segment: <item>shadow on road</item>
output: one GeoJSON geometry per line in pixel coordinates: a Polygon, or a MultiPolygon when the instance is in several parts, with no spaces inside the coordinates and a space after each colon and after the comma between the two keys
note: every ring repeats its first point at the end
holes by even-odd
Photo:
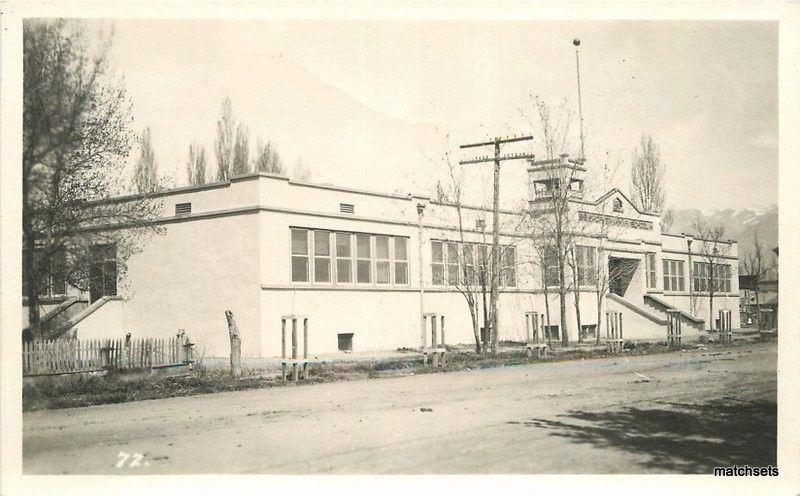
{"type": "MultiPolygon", "coordinates": [[[[662,408],[643,409],[635,408],[598,412],[574,411],[558,416],[561,420],[534,419],[524,422],[509,422],[523,426],[551,429],[553,435],[567,438],[577,443],[589,443],[600,449],[618,449],[643,456],[640,463],[644,469],[656,469],[679,473],[694,473],[711,474],[716,466],[740,465],[763,466],[776,465],[777,404],[773,401],[738,401],[717,400],[701,404],[668,403],[662,408]]],[[[613,472],[613,455],[608,456],[609,470],[613,472]]]]}

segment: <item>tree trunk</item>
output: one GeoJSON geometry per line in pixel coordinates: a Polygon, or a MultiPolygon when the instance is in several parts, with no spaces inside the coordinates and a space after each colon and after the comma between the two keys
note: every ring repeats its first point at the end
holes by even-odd
{"type": "Polygon", "coordinates": [[[546,282],[543,286],[543,290],[545,299],[545,309],[547,329],[543,332],[545,332],[544,336],[547,342],[548,346],[550,345],[550,332],[551,322],[549,304],[549,296],[546,289],[546,282]]]}
{"type": "Polygon", "coordinates": [[[714,327],[715,320],[714,318],[713,307],[713,303],[714,293],[710,291],[709,296],[709,312],[710,328],[712,332],[716,330],[714,327]]]}
{"type": "Polygon", "coordinates": [[[601,333],[602,313],[602,297],[600,293],[596,293],[597,295],[597,310],[596,315],[597,313],[596,337],[595,342],[599,345],[601,340],[600,337],[601,333]]]}
{"type": "Polygon", "coordinates": [[[231,352],[230,350],[231,375],[234,377],[239,377],[242,375],[241,364],[241,341],[239,331],[235,321],[233,313],[229,310],[225,310],[225,314],[228,326],[231,352]]]}
{"type": "MultiPolygon", "coordinates": [[[[582,330],[580,308],[580,295],[577,277],[574,273],[573,275],[574,299],[574,305],[576,313],[576,319],[578,338],[579,343],[583,341],[582,336],[582,330]]],[[[573,267],[573,271],[575,270],[573,267]]]]}
{"type": "Polygon", "coordinates": [[[481,345],[481,340],[479,324],[478,319],[478,310],[476,307],[476,303],[474,300],[469,306],[473,326],[474,340],[475,338],[476,353],[480,355],[482,346],[481,345]]]}
{"type": "Polygon", "coordinates": [[[25,246],[23,254],[23,258],[24,272],[27,278],[27,284],[26,293],[28,304],[28,312],[30,335],[31,338],[37,337],[43,339],[44,337],[40,328],[40,320],[38,290],[37,284],[38,278],[35,269],[34,249],[35,243],[34,237],[28,234],[25,238],[25,246]]]}
{"type": "Polygon", "coordinates": [[[490,327],[491,325],[489,317],[486,296],[486,289],[485,284],[482,287],[482,296],[484,324],[484,335],[482,336],[483,344],[482,351],[484,355],[489,348],[490,337],[491,331],[490,327]]]}
{"type": "Polygon", "coordinates": [[[566,292],[563,288],[559,292],[560,314],[560,323],[562,328],[561,333],[561,343],[564,347],[569,345],[569,338],[566,326],[567,325],[566,312],[566,292]]]}
{"type": "Polygon", "coordinates": [[[758,286],[757,284],[754,290],[756,303],[756,321],[759,329],[761,329],[761,321],[760,302],[758,286]]]}

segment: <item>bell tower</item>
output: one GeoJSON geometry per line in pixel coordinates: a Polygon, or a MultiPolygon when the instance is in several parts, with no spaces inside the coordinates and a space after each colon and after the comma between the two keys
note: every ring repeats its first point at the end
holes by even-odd
{"type": "Polygon", "coordinates": [[[533,208],[539,208],[559,199],[582,199],[584,194],[584,179],[586,171],[583,159],[570,159],[568,154],[563,154],[556,158],[543,160],[529,160],[528,174],[529,196],[529,205],[533,208]]]}

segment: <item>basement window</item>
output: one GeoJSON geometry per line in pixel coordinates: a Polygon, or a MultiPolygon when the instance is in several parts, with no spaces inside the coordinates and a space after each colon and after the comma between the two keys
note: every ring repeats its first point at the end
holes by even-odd
{"type": "Polygon", "coordinates": [[[354,204],[340,203],[340,211],[341,213],[354,214],[354,204]]]}
{"type": "Polygon", "coordinates": [[[192,206],[190,202],[185,202],[187,203],[179,203],[175,204],[175,215],[186,215],[191,213],[192,211],[192,206]]]}
{"type": "Polygon", "coordinates": [[[338,339],[338,350],[345,352],[353,352],[353,339],[354,333],[340,333],[337,335],[338,339]]]}

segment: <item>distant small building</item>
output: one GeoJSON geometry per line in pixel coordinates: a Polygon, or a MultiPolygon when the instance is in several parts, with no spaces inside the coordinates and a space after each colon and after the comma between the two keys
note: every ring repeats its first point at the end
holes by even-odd
{"type": "Polygon", "coordinates": [[[756,298],[755,285],[754,277],[749,275],[739,275],[739,282],[740,310],[742,324],[745,325],[749,322],[756,326],[759,322],[761,310],[768,310],[772,312],[774,322],[777,322],[778,306],[778,279],[760,281],[759,285],[758,298],[756,298]]]}

